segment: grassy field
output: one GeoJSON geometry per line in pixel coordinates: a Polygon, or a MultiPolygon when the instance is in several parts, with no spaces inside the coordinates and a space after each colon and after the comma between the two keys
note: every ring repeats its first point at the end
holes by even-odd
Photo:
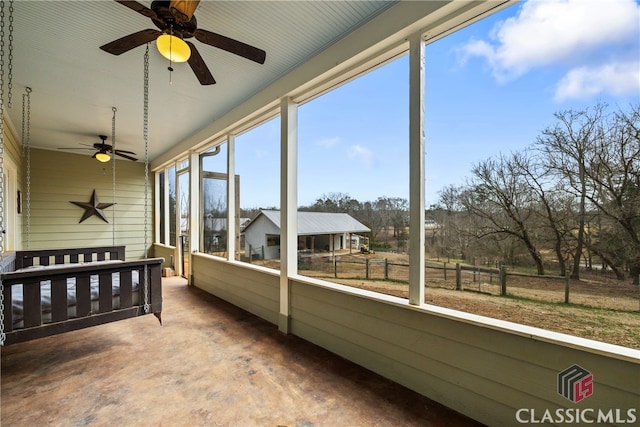
{"type": "MultiPolygon", "coordinates": [[[[640,349],[640,289],[629,281],[621,282],[595,274],[589,275],[585,274],[581,280],[570,282],[570,304],[564,304],[564,279],[540,277],[519,277],[509,278],[508,295],[501,296],[497,277],[486,274],[478,274],[475,278],[467,272],[463,277],[463,291],[455,290],[455,272],[449,272],[445,282],[443,270],[432,272],[427,268],[425,299],[426,303],[577,336],[636,349],[640,349]]],[[[326,255],[318,255],[318,262],[303,266],[298,273],[307,276],[321,278],[338,283],[404,298],[408,298],[408,284],[402,280],[381,280],[381,273],[371,274],[368,281],[363,277],[365,257],[369,258],[370,266],[385,258],[392,264],[408,263],[407,255],[382,253],[364,255],[347,253],[338,255],[343,263],[336,279],[333,263],[326,255]],[[348,271],[349,260],[353,260],[352,271],[348,271]]],[[[389,277],[408,277],[408,272],[395,271],[390,273],[389,277]]],[[[279,269],[277,262],[269,261],[268,266],[279,269]]],[[[397,265],[389,268],[401,269],[397,265]]]]}
{"type": "MultiPolygon", "coordinates": [[[[425,294],[426,303],[522,324],[632,348],[640,349],[640,311],[626,311],[589,307],[581,305],[537,301],[522,297],[508,296],[504,297],[469,290],[462,291],[433,287],[427,287],[425,294]]],[[[408,285],[377,280],[373,281],[354,279],[332,279],[332,281],[351,286],[406,298],[408,297],[408,285]]]]}

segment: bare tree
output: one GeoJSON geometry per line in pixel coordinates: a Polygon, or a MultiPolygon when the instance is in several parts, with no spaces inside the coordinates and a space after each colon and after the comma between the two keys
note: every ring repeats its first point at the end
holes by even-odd
{"type": "Polygon", "coordinates": [[[384,221],[379,211],[375,209],[374,203],[368,201],[362,204],[362,208],[357,219],[367,226],[371,229],[371,239],[372,243],[376,241],[377,237],[384,227],[384,221]]]}
{"type": "Polygon", "coordinates": [[[465,192],[462,202],[467,210],[483,221],[478,228],[478,237],[496,236],[505,238],[512,237],[522,242],[534,263],[539,275],[544,275],[544,264],[535,240],[535,217],[533,207],[536,203],[535,195],[531,190],[516,160],[518,154],[514,154],[510,157],[505,157],[501,155],[496,159],[488,159],[474,166],[472,171],[474,178],[470,186],[470,191],[465,192]]]}
{"type": "Polygon", "coordinates": [[[309,209],[316,211],[327,212],[332,212],[347,213],[354,216],[361,208],[361,204],[355,199],[351,198],[348,194],[332,192],[333,193],[326,193],[321,195],[309,209]]]}
{"type": "Polygon", "coordinates": [[[593,161],[585,171],[593,191],[587,195],[589,201],[595,205],[604,218],[602,222],[609,225],[608,227],[601,226],[601,235],[596,246],[602,257],[609,260],[611,264],[626,264],[635,284],[639,284],[640,266],[640,105],[635,105],[628,114],[620,110],[608,120],[604,120],[598,133],[593,161]]]}
{"type": "MultiPolygon", "coordinates": [[[[430,231],[434,241],[438,256],[444,255],[449,259],[456,254],[456,247],[454,238],[455,220],[454,216],[460,210],[457,206],[458,199],[457,192],[457,187],[451,186],[444,187],[439,193],[439,205],[434,207],[432,216],[434,223],[430,231]]],[[[463,251],[458,249],[457,254],[463,251]]]]}
{"type": "Polygon", "coordinates": [[[530,188],[537,196],[539,207],[534,211],[544,219],[545,226],[550,232],[550,238],[558,265],[560,275],[564,276],[566,272],[566,257],[564,243],[570,230],[568,218],[572,213],[566,200],[563,200],[563,192],[549,172],[549,167],[535,157],[535,153],[530,150],[513,155],[512,160],[530,188]]]}
{"type": "Polygon", "coordinates": [[[467,189],[462,186],[457,186],[451,185],[442,189],[439,193],[439,215],[437,219],[440,228],[439,235],[441,239],[439,244],[447,257],[459,257],[463,259],[468,259],[471,255],[470,250],[477,238],[475,219],[464,207],[462,203],[463,195],[467,189]]]}
{"type": "Polygon", "coordinates": [[[403,198],[395,197],[388,197],[384,196],[378,198],[375,202],[375,206],[382,216],[384,223],[386,229],[393,227],[393,237],[400,237],[401,233],[405,226],[408,215],[408,200],[403,198]]]}
{"type": "Polygon", "coordinates": [[[560,179],[566,179],[573,194],[578,200],[578,220],[575,251],[574,250],[571,278],[580,279],[580,264],[582,260],[585,235],[585,228],[587,207],[586,203],[588,187],[586,172],[589,167],[596,142],[605,105],[598,104],[592,108],[581,111],[570,110],[559,112],[554,115],[558,122],[554,125],[543,130],[541,135],[537,140],[537,146],[545,156],[545,161],[551,171],[555,172],[560,179]]]}
{"type": "Polygon", "coordinates": [[[571,278],[579,279],[582,262],[590,268],[594,254],[622,280],[627,270],[637,284],[640,279],[640,105],[631,106],[630,110],[608,114],[603,103],[581,111],[564,111],[555,114],[556,124],[545,129],[531,150],[486,160],[474,166],[472,179],[463,187],[448,187],[441,191],[439,208],[433,211],[445,229],[436,237],[448,240],[436,242],[440,248],[454,248],[465,256],[475,249],[487,257],[497,254],[515,263],[525,249],[541,275],[544,271],[541,251],[552,249],[562,275],[571,258],[571,278]],[[465,243],[454,239],[466,236],[474,236],[465,243]]]}

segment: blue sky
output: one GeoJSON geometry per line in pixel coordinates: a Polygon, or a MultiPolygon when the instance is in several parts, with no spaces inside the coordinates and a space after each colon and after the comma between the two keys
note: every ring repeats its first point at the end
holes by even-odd
{"type": "MultiPolygon", "coordinates": [[[[555,124],[554,113],[570,109],[583,109],[604,101],[614,108],[640,103],[640,3],[634,0],[529,0],[522,2],[427,46],[425,123],[426,131],[426,206],[438,202],[438,192],[447,185],[464,184],[474,164],[499,153],[519,150],[533,143],[544,128],[555,124]]],[[[299,205],[310,205],[323,194],[344,193],[364,203],[382,196],[408,198],[408,57],[403,57],[310,102],[299,108],[299,205]]],[[[279,207],[279,120],[275,119],[237,138],[236,153],[236,172],[241,176],[241,207],[279,207]]]]}

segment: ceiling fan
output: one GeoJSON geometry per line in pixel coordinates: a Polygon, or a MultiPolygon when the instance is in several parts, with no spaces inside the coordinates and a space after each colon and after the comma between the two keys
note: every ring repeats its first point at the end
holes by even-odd
{"type": "MultiPolygon", "coordinates": [[[[114,55],[119,55],[141,45],[155,40],[160,53],[172,62],[187,62],[202,85],[208,85],[215,84],[215,80],[193,43],[184,40],[194,37],[202,43],[219,48],[261,64],[265,63],[266,55],[265,51],[233,39],[202,29],[197,28],[197,20],[193,14],[199,3],[199,0],[152,1],[151,9],[135,1],[115,0],[119,3],[146,17],[150,18],[158,29],[145,29],[106,44],[99,48],[114,55]]],[[[173,71],[170,65],[169,70],[173,71]]]]}
{"type": "MultiPolygon", "coordinates": [[[[87,147],[63,147],[58,149],[65,150],[89,150],[96,151],[92,157],[101,162],[108,162],[112,157],[114,153],[112,145],[106,144],[105,142],[108,136],[102,135],[97,136],[103,141],[92,145],[84,144],[80,144],[87,147]]],[[[133,161],[137,161],[138,159],[131,156],[136,154],[135,152],[116,149],[114,154],[127,159],[133,161]]]]}

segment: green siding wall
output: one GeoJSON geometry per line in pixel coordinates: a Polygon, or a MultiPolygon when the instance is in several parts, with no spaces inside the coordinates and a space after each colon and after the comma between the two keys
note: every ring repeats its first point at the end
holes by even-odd
{"type": "Polygon", "coordinates": [[[264,268],[254,267],[247,268],[237,263],[230,263],[204,254],[192,254],[192,273],[193,285],[273,323],[277,324],[279,309],[279,277],[277,272],[266,272],[264,268]]]}
{"type": "Polygon", "coordinates": [[[23,203],[22,207],[24,212],[24,199],[25,193],[23,175],[23,162],[21,152],[21,145],[18,139],[16,132],[5,118],[3,159],[6,173],[9,167],[14,168],[15,180],[15,188],[8,182],[4,183],[8,198],[3,206],[5,213],[6,222],[2,225],[6,228],[6,237],[4,249],[9,250],[17,250],[22,249],[22,233],[24,213],[17,212],[17,191],[21,191],[22,195],[23,203]],[[12,209],[12,213],[7,211],[12,209]]]}
{"type": "MultiPolygon", "coordinates": [[[[144,254],[144,163],[120,160],[116,161],[116,205],[103,210],[110,223],[105,222],[97,216],[91,216],[80,224],[79,222],[85,210],[70,201],[89,202],[94,188],[100,203],[113,203],[112,162],[102,164],[88,156],[47,150],[31,149],[31,158],[30,249],[112,245],[113,241],[113,223],[115,218],[115,245],[126,245],[126,254],[129,259],[141,258],[144,254]]],[[[147,244],[149,249],[153,240],[152,204],[153,198],[153,186],[151,181],[148,192],[147,225],[148,234],[147,244]]],[[[26,247],[27,235],[26,225],[24,223],[23,246],[26,247]]],[[[26,190],[24,201],[26,205],[26,190]]]]}

